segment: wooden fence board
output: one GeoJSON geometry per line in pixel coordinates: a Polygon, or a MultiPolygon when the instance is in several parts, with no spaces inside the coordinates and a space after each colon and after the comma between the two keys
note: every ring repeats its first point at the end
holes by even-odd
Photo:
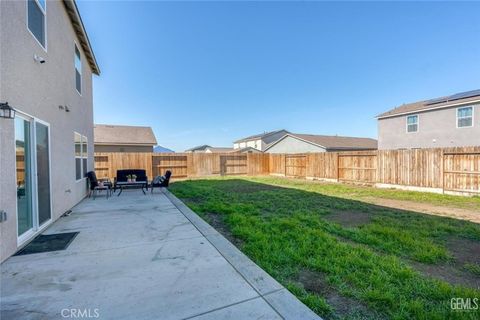
{"type": "Polygon", "coordinates": [[[285,176],[290,177],[306,177],[307,167],[307,159],[306,155],[302,154],[288,154],[286,155],[285,156],[285,176]]]}
{"type": "Polygon", "coordinates": [[[311,178],[324,179],[338,179],[338,153],[334,152],[324,152],[322,153],[313,153],[307,154],[307,166],[306,173],[307,177],[311,178]]]}
{"type": "Polygon", "coordinates": [[[269,154],[269,172],[270,174],[279,175],[285,175],[285,154],[269,154]]]}
{"type": "Polygon", "coordinates": [[[338,153],[338,180],[352,182],[367,183],[372,184],[377,181],[377,153],[338,153]]]}

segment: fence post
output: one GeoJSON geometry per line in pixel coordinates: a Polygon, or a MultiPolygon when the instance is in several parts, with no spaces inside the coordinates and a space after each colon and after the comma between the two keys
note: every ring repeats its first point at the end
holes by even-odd
{"type": "Polygon", "coordinates": [[[445,175],[444,162],[445,160],[444,149],[442,149],[441,154],[441,169],[442,187],[442,194],[445,194],[445,175]]]}
{"type": "Polygon", "coordinates": [[[337,182],[339,182],[340,168],[340,161],[339,163],[340,154],[341,153],[337,152],[337,178],[336,176],[337,182]]]}
{"type": "Polygon", "coordinates": [[[188,153],[186,154],[187,158],[186,165],[187,168],[186,169],[187,178],[191,178],[189,177],[193,176],[193,151],[192,153],[188,153]]]}

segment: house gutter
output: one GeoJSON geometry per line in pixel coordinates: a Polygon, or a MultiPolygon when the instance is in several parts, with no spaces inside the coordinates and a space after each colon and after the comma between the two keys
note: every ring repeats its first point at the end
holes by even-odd
{"type": "Polygon", "coordinates": [[[479,100],[476,100],[464,102],[459,102],[441,106],[421,109],[398,113],[383,116],[381,115],[374,117],[379,120],[387,118],[390,118],[403,115],[413,114],[428,111],[441,109],[453,107],[463,105],[468,105],[478,103],[480,102],[480,98],[479,100]]]}

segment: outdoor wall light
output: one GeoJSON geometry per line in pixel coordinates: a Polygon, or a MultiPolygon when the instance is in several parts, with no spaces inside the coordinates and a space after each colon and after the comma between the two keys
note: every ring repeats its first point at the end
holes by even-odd
{"type": "Polygon", "coordinates": [[[37,62],[41,64],[43,64],[47,61],[44,58],[35,54],[34,55],[33,59],[37,62]]]}
{"type": "Polygon", "coordinates": [[[6,103],[0,103],[0,116],[1,118],[14,119],[16,111],[12,107],[8,105],[8,102],[4,102],[6,103]]]}
{"type": "Polygon", "coordinates": [[[68,106],[67,105],[63,106],[64,105],[60,105],[57,107],[61,110],[64,110],[66,112],[70,112],[70,110],[68,106]]]}

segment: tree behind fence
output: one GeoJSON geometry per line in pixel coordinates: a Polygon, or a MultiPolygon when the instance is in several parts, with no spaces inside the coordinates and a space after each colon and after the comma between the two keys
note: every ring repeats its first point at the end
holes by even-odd
{"type": "Polygon", "coordinates": [[[480,147],[469,147],[465,148],[448,148],[401,150],[385,150],[358,152],[345,152],[294,154],[264,154],[258,153],[242,154],[228,153],[224,154],[210,153],[95,153],[95,168],[98,177],[114,178],[118,169],[145,169],[149,178],[163,174],[167,170],[172,170],[173,179],[214,176],[243,175],[271,175],[368,184],[380,186],[401,186],[423,188],[441,191],[480,193],[480,147]]]}

